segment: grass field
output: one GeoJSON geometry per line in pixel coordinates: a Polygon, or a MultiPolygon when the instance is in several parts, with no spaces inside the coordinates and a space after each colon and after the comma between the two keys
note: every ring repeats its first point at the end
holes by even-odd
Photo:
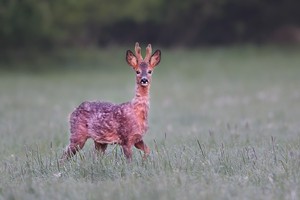
{"type": "Polygon", "coordinates": [[[58,165],[58,159],[68,142],[69,131],[68,116],[83,100],[104,100],[119,103],[130,100],[133,96],[134,88],[134,74],[124,60],[125,54],[124,49],[109,49],[105,51],[88,50],[73,58],[74,52],[59,62],[40,61],[34,64],[42,67],[43,72],[4,72],[0,74],[0,199],[147,199],[300,199],[300,49],[283,49],[267,47],[232,47],[195,50],[162,50],[162,61],[153,74],[151,93],[150,129],[144,139],[151,149],[149,160],[143,161],[138,150],[134,150],[133,163],[127,164],[118,146],[110,146],[106,155],[102,157],[93,157],[93,144],[90,140],[81,152],[69,162],[62,166],[58,165]]]}

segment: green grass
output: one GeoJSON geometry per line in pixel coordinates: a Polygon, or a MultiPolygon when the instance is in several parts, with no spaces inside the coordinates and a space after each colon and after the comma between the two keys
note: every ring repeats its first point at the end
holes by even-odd
{"type": "MultiPolygon", "coordinates": [[[[33,65],[42,65],[43,72],[36,73],[14,72],[2,72],[0,78],[0,199],[185,199],[299,199],[300,195],[300,73],[300,49],[285,49],[266,47],[232,47],[195,50],[162,50],[162,62],[154,72],[151,95],[150,129],[144,139],[152,151],[148,160],[143,161],[138,150],[134,150],[133,163],[127,164],[119,146],[110,146],[105,156],[95,157],[93,153],[93,144],[90,140],[81,152],[63,166],[58,165],[58,159],[68,142],[68,116],[81,101],[98,99],[122,103],[132,98],[134,90],[134,74],[125,62],[123,49],[110,49],[106,51],[90,51],[72,58],[73,52],[60,62],[39,61],[33,65]]],[[[19,62],[16,68],[23,68],[19,62]]]]}

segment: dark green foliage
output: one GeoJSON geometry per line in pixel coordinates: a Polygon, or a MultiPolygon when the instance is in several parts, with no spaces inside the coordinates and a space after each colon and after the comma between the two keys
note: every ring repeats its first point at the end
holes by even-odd
{"type": "Polygon", "coordinates": [[[299,1],[293,0],[282,1],[256,0],[239,1],[235,0],[215,0],[211,1],[197,0],[188,1],[174,0],[155,0],[145,1],[131,0],[127,1],[113,0],[88,0],[84,1],[74,0],[61,1],[57,0],[0,0],[0,43],[1,49],[28,48],[42,47],[47,49],[56,46],[84,46],[88,45],[97,46],[104,46],[110,44],[130,44],[138,40],[171,46],[178,45],[184,45],[193,46],[201,44],[224,44],[242,42],[260,42],[268,40],[273,31],[285,25],[299,25],[300,15],[297,9],[300,5],[299,1]]]}

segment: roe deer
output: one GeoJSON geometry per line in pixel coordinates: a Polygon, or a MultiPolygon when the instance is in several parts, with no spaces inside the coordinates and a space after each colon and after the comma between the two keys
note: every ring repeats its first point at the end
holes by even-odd
{"type": "Polygon", "coordinates": [[[103,153],[105,153],[108,144],[117,144],[121,145],[124,154],[128,161],[131,161],[132,157],[132,149],[133,145],[144,152],[144,159],[150,154],[150,150],[143,140],[143,137],[148,128],[149,93],[150,88],[152,71],[159,64],[161,57],[161,50],[156,50],[152,55],[152,49],[150,43],[146,49],[146,55],[144,59],[142,58],[141,49],[137,42],[135,45],[135,54],[131,51],[127,49],[126,56],[126,62],[136,71],[136,86],[134,98],[129,102],[119,104],[115,104],[107,102],[84,102],[77,107],[70,116],[70,142],[62,156],[62,161],[66,160],[76,153],[80,149],[82,149],[87,139],[91,137],[94,141],[95,149],[103,153]]]}

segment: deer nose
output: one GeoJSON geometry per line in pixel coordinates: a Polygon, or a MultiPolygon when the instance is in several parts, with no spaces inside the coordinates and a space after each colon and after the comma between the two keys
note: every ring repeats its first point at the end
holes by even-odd
{"type": "Polygon", "coordinates": [[[140,81],[140,83],[144,85],[148,84],[149,81],[148,80],[146,77],[143,77],[140,81]]]}

